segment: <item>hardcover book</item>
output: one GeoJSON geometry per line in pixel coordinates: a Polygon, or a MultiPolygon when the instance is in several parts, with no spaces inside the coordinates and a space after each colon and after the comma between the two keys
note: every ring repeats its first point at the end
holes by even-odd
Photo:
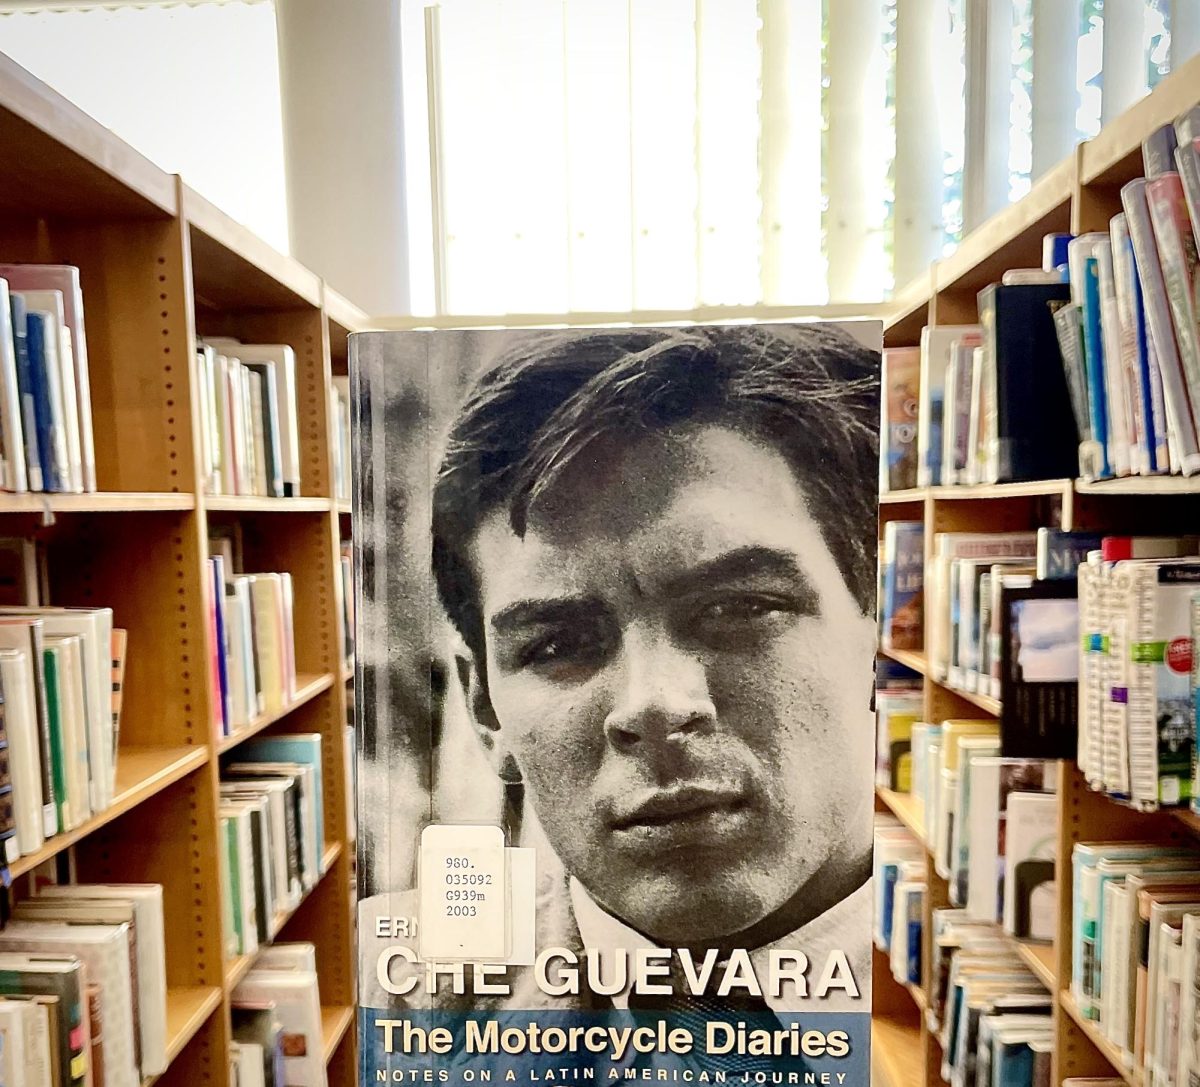
{"type": "Polygon", "coordinates": [[[881,334],[877,323],[524,331],[444,331],[354,334],[350,347],[355,583],[360,1084],[449,1076],[451,1082],[529,1082],[548,1078],[721,1080],[784,1072],[856,1086],[870,1082],[873,775],[870,692],[875,663],[881,334]]]}

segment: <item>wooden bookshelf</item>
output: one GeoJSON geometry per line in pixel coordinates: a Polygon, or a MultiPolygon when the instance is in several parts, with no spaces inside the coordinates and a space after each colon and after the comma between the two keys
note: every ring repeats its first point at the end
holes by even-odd
{"type": "Polygon", "coordinates": [[[34,867],[70,851],[81,881],[159,882],[164,886],[170,1067],[153,1081],[172,1087],[206,1087],[224,1079],[231,1039],[229,999],[253,960],[225,962],[219,841],[219,762],[263,730],[322,735],[325,850],[322,876],[294,910],[275,920],[278,938],[312,941],[317,946],[324,1050],[333,1087],[356,1085],[354,934],[345,742],[346,713],[338,540],[349,531],[347,513],[333,500],[328,387],[333,368],[345,373],[349,334],[370,327],[365,314],[292,257],[278,253],[180,180],[162,171],[17,65],[0,54],[0,131],[9,164],[0,180],[0,260],[77,264],[85,296],[98,492],[84,495],[0,494],[0,534],[34,537],[46,546],[50,604],[112,605],[115,624],[130,632],[113,806],[11,866],[20,896],[34,867]],[[192,364],[198,335],[291,344],[296,356],[303,495],[293,499],[226,497],[203,493],[199,460],[199,398],[192,364]],[[234,737],[217,737],[209,678],[207,539],[213,524],[238,527],[247,569],[289,571],[294,582],[297,696],[283,711],[262,716],[234,737]]]}
{"type": "MultiPolygon", "coordinates": [[[[1195,57],[1163,81],[1158,88],[1038,180],[1029,194],[969,234],[955,252],[896,295],[893,313],[885,323],[885,345],[917,346],[923,326],[977,321],[976,293],[1010,268],[1040,266],[1042,235],[1055,230],[1107,230],[1109,217],[1120,209],[1119,185],[1140,174],[1142,138],[1200,101],[1200,57],[1195,57]]],[[[927,548],[939,531],[1009,531],[1055,525],[1065,529],[1113,529],[1152,525],[1155,531],[1194,531],[1200,512],[1200,479],[1163,476],[1089,482],[1065,479],[984,486],[919,488],[882,495],[879,521],[924,520],[927,548]]],[[[1143,1085],[1093,1023],[1082,1017],[1064,985],[1070,976],[1070,854],[1075,842],[1132,839],[1164,840],[1200,832],[1200,816],[1184,810],[1143,815],[1089,790],[1072,762],[1061,766],[1058,813],[1058,933],[1054,945],[1020,944],[1018,950],[1023,960],[1055,996],[1053,1084],[1070,1077],[1120,1076],[1133,1087],[1143,1085]]],[[[914,1086],[939,1087],[941,1051],[922,1014],[928,995],[923,989],[909,987],[913,1016],[893,1014],[876,1025],[874,1071],[881,1082],[897,1083],[908,1073],[914,1086]]],[[[934,678],[923,654],[882,653],[916,669],[923,676],[924,720],[1002,712],[998,699],[958,690],[934,678]]],[[[931,910],[948,905],[948,889],[926,853],[927,899],[924,932],[931,932],[931,910]]],[[[910,797],[877,789],[877,806],[891,811],[921,837],[910,797]]],[[[875,989],[903,992],[877,956],[875,989]]],[[[924,977],[929,978],[929,941],[922,951],[924,977]]]]}

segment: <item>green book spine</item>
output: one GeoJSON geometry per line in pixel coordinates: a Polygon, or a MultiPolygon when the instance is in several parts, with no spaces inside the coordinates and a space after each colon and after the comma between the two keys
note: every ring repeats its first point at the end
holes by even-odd
{"type": "Polygon", "coordinates": [[[52,649],[43,649],[43,655],[53,773],[54,794],[57,806],[60,832],[71,827],[71,813],[66,780],[66,758],[63,740],[59,690],[57,653],[52,649]]]}
{"type": "Polygon", "coordinates": [[[231,818],[225,822],[226,844],[226,854],[229,872],[230,903],[234,931],[236,935],[238,954],[244,954],[246,944],[244,939],[242,909],[242,895],[236,821],[231,818]]]}

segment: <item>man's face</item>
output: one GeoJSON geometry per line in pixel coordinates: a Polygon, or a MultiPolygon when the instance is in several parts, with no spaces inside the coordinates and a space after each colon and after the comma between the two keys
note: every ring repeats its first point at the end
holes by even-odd
{"type": "Polygon", "coordinates": [[[515,755],[540,822],[563,863],[606,909],[650,937],[675,945],[717,938],[756,923],[784,904],[836,853],[863,851],[861,810],[872,758],[866,699],[875,630],[851,597],[790,467],[774,449],[730,429],[706,426],[653,435],[637,442],[611,443],[577,462],[531,512],[524,538],[514,535],[504,509],[484,518],[472,549],[483,603],[487,677],[499,749],[515,755]]]}

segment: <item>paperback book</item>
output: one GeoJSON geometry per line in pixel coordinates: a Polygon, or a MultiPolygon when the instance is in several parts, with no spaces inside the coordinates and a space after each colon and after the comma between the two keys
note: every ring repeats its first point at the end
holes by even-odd
{"type": "MultiPolygon", "coordinates": [[[[352,335],[346,409],[353,431],[353,470],[356,697],[360,1084],[449,1076],[449,1081],[535,1082],[549,1078],[721,1080],[781,1072],[863,1087],[870,1081],[873,778],[871,679],[875,671],[881,330],[873,323],[545,331],[422,331],[352,335]]],[[[911,973],[920,883],[901,879],[896,971],[911,973]]]]}

